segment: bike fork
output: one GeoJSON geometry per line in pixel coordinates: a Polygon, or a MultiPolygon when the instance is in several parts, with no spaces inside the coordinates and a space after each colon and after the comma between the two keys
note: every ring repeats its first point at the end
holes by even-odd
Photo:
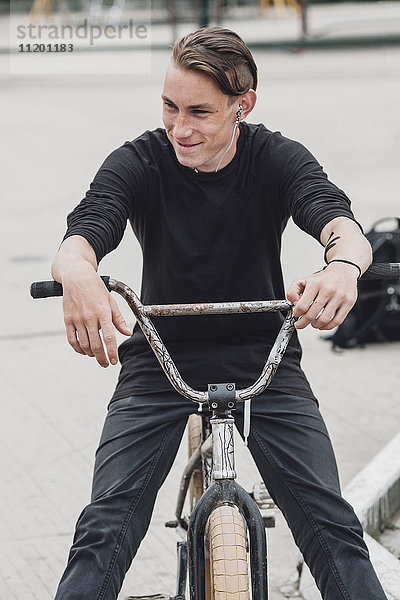
{"type": "Polygon", "coordinates": [[[230,411],[236,408],[236,394],[234,384],[211,384],[209,388],[209,405],[214,414],[211,420],[213,440],[213,477],[215,481],[205,492],[196,505],[191,516],[188,531],[188,560],[190,600],[205,600],[204,536],[208,519],[214,509],[224,504],[236,505],[246,521],[250,540],[250,569],[252,593],[252,597],[257,600],[268,600],[267,571],[267,559],[266,538],[264,521],[256,504],[246,491],[234,480],[236,476],[234,457],[233,418],[230,411]]]}

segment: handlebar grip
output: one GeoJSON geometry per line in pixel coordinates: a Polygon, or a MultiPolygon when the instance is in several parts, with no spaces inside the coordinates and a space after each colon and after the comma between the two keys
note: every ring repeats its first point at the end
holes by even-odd
{"type": "MultiPolygon", "coordinates": [[[[63,289],[61,284],[55,281],[41,281],[32,283],[30,287],[30,295],[35,299],[50,297],[58,297],[63,295],[63,289]]],[[[109,291],[111,291],[109,285],[110,276],[100,276],[109,291]]]]}
{"type": "Polygon", "coordinates": [[[368,280],[376,279],[374,280],[393,279],[400,278],[400,263],[373,263],[361,277],[362,280],[368,280]]]}
{"type": "Polygon", "coordinates": [[[31,284],[30,289],[30,294],[33,298],[37,299],[41,298],[62,296],[63,292],[62,285],[55,281],[39,281],[31,284]]]}

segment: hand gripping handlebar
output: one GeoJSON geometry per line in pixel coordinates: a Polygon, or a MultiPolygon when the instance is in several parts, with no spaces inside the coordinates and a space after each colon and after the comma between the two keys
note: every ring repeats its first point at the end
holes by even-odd
{"type": "MultiPolygon", "coordinates": [[[[292,304],[286,300],[189,304],[165,305],[143,305],[134,291],[125,284],[109,277],[101,277],[109,291],[113,291],[119,294],[125,299],[135,316],[147,340],[171,384],[177,392],[195,402],[203,403],[208,400],[208,392],[193,389],[182,378],[176,366],[150,318],[152,316],[170,316],[247,313],[285,311],[287,314],[266,362],[258,379],[250,386],[241,390],[236,390],[237,401],[245,401],[262,392],[268,385],[276,371],[285,352],[294,328],[295,319],[292,313],[292,304]]],[[[32,298],[40,298],[63,295],[62,285],[53,281],[36,282],[31,285],[30,291],[32,298]]]]}
{"type": "MultiPolygon", "coordinates": [[[[218,314],[228,314],[264,312],[286,312],[286,316],[259,377],[253,384],[244,389],[236,390],[236,401],[245,401],[261,393],[267,388],[279,365],[288,345],[294,329],[295,318],[292,312],[293,306],[288,300],[187,304],[165,305],[143,305],[133,290],[123,283],[103,275],[102,279],[109,291],[113,291],[121,295],[127,302],[134,314],[145,336],[170,382],[177,392],[193,401],[203,403],[208,400],[208,392],[193,389],[184,381],[150,318],[152,316],[172,316],[218,314]]],[[[363,274],[362,279],[395,279],[400,277],[400,263],[375,263],[363,274]]],[[[63,291],[61,284],[53,281],[36,282],[31,285],[30,291],[32,298],[41,298],[53,296],[62,296],[63,291]]]]}

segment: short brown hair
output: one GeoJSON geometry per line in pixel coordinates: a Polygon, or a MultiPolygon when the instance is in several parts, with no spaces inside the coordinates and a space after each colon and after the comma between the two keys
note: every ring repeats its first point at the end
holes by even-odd
{"type": "Polygon", "coordinates": [[[236,96],[246,93],[250,89],[256,90],[257,84],[257,67],[251,53],[242,39],[233,31],[220,27],[207,27],[195,31],[176,41],[173,48],[172,59],[176,66],[189,70],[199,71],[208,75],[215,81],[222,92],[227,95],[236,96]]]}

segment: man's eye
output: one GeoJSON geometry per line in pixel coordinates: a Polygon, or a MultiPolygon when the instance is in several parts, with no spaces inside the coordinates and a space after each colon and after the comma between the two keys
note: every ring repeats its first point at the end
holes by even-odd
{"type": "Polygon", "coordinates": [[[208,114],[208,111],[204,110],[197,109],[193,111],[195,114],[208,114]]]}
{"type": "Polygon", "coordinates": [[[167,107],[169,109],[174,109],[176,108],[173,104],[166,102],[165,101],[164,106],[167,107]]]}

